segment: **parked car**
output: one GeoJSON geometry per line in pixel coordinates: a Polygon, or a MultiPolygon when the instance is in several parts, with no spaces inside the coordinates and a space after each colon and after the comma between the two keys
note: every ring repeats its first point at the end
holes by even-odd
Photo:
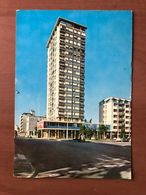
{"type": "Polygon", "coordinates": [[[123,140],[121,141],[126,142],[130,142],[131,139],[128,137],[127,138],[123,138],[123,140]]]}
{"type": "Polygon", "coordinates": [[[117,138],[116,141],[117,142],[122,142],[122,139],[121,138],[117,138]]]}

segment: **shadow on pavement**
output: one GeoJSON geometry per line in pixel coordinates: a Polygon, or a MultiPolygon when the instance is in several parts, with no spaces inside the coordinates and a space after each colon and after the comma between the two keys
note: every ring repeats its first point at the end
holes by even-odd
{"type": "Polygon", "coordinates": [[[15,141],[15,152],[14,175],[20,177],[31,177],[38,178],[45,177],[68,178],[121,178],[130,179],[131,157],[131,146],[108,145],[110,144],[87,142],[78,142],[77,140],[65,141],[54,141],[31,139],[22,139],[17,138],[15,141]]]}

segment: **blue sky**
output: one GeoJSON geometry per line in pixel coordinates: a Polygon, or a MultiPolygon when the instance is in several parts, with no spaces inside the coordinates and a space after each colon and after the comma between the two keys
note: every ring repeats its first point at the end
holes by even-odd
{"type": "Polygon", "coordinates": [[[16,85],[16,89],[20,91],[20,94],[16,94],[15,108],[16,112],[15,117],[16,124],[19,124],[19,116],[24,112],[28,112],[32,109],[35,109],[37,115],[46,115],[46,85],[47,55],[47,50],[46,45],[52,30],[58,17],[62,17],[84,25],[87,27],[86,36],[86,51],[85,74],[85,117],[88,121],[91,117],[94,122],[98,123],[98,103],[103,99],[112,96],[125,98],[129,98],[131,95],[131,78],[132,46],[132,11],[94,11],[88,10],[84,11],[76,10],[41,10],[21,10],[16,12],[16,77],[15,81],[16,85]]]}

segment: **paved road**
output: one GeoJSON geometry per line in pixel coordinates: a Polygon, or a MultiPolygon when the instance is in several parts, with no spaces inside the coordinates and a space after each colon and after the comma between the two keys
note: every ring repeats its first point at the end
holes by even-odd
{"type": "Polygon", "coordinates": [[[46,177],[69,178],[120,178],[131,179],[131,161],[131,149],[130,145],[126,144],[127,145],[120,144],[89,142],[65,141],[53,141],[33,139],[28,139],[17,138],[15,141],[15,170],[14,175],[21,177],[33,177],[37,178],[46,177]]]}

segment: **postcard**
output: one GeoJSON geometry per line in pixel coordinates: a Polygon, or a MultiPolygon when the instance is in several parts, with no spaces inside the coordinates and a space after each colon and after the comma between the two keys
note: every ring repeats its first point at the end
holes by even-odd
{"type": "Polygon", "coordinates": [[[18,10],[16,13],[16,67],[15,90],[15,130],[14,137],[15,145],[14,168],[14,176],[22,178],[69,178],[132,179],[131,142],[131,103],[132,99],[131,94],[132,83],[131,79],[132,73],[132,12],[127,10],[107,10],[103,11],[99,10],[18,10]]]}

